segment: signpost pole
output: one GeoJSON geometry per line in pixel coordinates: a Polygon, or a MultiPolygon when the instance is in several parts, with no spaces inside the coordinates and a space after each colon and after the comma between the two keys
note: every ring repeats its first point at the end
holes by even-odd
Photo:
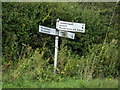
{"type": "Polygon", "coordinates": [[[72,39],[74,39],[75,35],[75,33],[67,32],[66,31],[80,32],[84,33],[85,31],[85,24],[81,23],[76,23],[64,21],[59,21],[61,20],[57,19],[56,24],[56,29],[51,28],[44,26],[39,25],[39,32],[52,35],[56,35],[55,38],[55,49],[54,64],[54,74],[56,74],[57,68],[57,63],[58,49],[58,44],[59,36],[62,37],[66,37],[72,39]]]}
{"type": "Polygon", "coordinates": [[[58,41],[59,37],[57,36],[55,36],[55,52],[54,65],[54,74],[56,74],[57,65],[57,61],[58,49],[58,41]]]}

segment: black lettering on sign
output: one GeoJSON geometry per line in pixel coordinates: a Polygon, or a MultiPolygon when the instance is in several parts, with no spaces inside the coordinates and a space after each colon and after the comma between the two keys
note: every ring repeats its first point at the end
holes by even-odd
{"type": "Polygon", "coordinates": [[[73,23],[69,23],[69,25],[73,25],[73,23]]]}
{"type": "Polygon", "coordinates": [[[60,24],[64,24],[73,25],[73,23],[68,23],[70,22],[66,23],[68,22],[60,22],[60,24]]]}
{"type": "Polygon", "coordinates": [[[62,27],[67,27],[67,25],[58,25],[62,27]]]}
{"type": "Polygon", "coordinates": [[[70,37],[73,38],[73,36],[70,37]]]}
{"type": "Polygon", "coordinates": [[[84,30],[77,29],[77,31],[82,31],[84,30]]]}
{"type": "Polygon", "coordinates": [[[67,30],[73,30],[71,28],[67,28],[67,30]]]}
{"type": "Polygon", "coordinates": [[[41,30],[41,32],[51,33],[49,32],[51,31],[45,30],[41,30]]]}
{"type": "Polygon", "coordinates": [[[50,29],[45,27],[41,27],[41,29],[50,30],[50,29]]]}
{"type": "Polygon", "coordinates": [[[82,25],[82,29],[84,29],[84,25],[82,25]]]}
{"type": "Polygon", "coordinates": [[[65,28],[59,27],[59,28],[63,29],[67,29],[65,28]]]}
{"type": "Polygon", "coordinates": [[[72,29],[75,30],[76,32],[76,29],[72,29]]]}
{"type": "Polygon", "coordinates": [[[66,24],[68,23],[62,22],[59,24],[66,24]]]}

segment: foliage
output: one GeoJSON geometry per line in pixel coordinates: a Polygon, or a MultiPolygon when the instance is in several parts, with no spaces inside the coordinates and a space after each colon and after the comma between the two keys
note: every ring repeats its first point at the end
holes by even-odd
{"type": "MultiPolygon", "coordinates": [[[[116,3],[100,3],[102,2],[97,3],[73,2],[75,3],[67,2],[54,2],[24,3],[3,2],[2,5],[2,35],[3,39],[2,41],[3,49],[2,53],[3,53],[2,61],[3,67],[3,82],[8,83],[14,81],[15,87],[22,87],[22,79],[30,79],[24,81],[25,85],[27,82],[29,87],[33,83],[29,83],[29,81],[33,80],[41,82],[54,82],[59,82],[68,77],[68,78],[73,77],[83,79],[88,81],[96,78],[100,78],[100,79],[105,77],[110,78],[114,78],[118,77],[119,60],[118,57],[118,36],[117,38],[118,32],[118,12],[117,14],[118,9],[116,9],[117,5],[116,3]],[[56,20],[58,18],[61,20],[73,22],[85,23],[85,33],[75,33],[75,40],[59,38],[59,49],[58,60],[57,75],[53,75],[53,71],[54,49],[54,36],[49,35],[41,33],[39,33],[39,25],[47,26],[48,27],[55,28],[56,20]],[[9,75],[6,74],[9,73],[9,75]]],[[[88,87],[90,86],[85,86],[80,80],[81,87],[88,87]]],[[[11,87],[14,85],[9,85],[3,87],[11,87]]],[[[37,87],[37,83],[32,87],[37,87]]],[[[103,87],[98,85],[97,87],[103,87]]],[[[66,85],[68,85],[67,80],[66,85]]],[[[43,86],[44,87],[47,85],[43,86]]],[[[62,86],[65,87],[67,86],[62,86]]]]}
{"type": "MultiPolygon", "coordinates": [[[[32,48],[33,49],[38,48],[43,46],[43,42],[47,42],[46,48],[47,46],[49,50],[50,48],[52,53],[54,53],[52,49],[54,45],[54,43],[50,43],[54,41],[54,40],[53,36],[48,35],[39,33],[38,30],[39,25],[47,26],[53,28],[55,28],[56,19],[58,18],[62,20],[76,22],[85,23],[86,25],[86,31],[84,34],[78,33],[76,33],[75,40],[68,40],[67,45],[72,48],[72,52],[76,53],[80,55],[86,55],[88,51],[88,46],[94,43],[97,44],[102,43],[108,30],[108,27],[110,27],[109,32],[109,41],[111,41],[111,39],[115,39],[117,38],[116,33],[117,35],[117,24],[116,20],[117,14],[114,15],[114,19],[112,21],[113,26],[109,26],[110,20],[112,15],[115,8],[115,3],[93,3],[90,9],[89,6],[88,8],[89,3],[83,4],[85,3],[68,3],[70,2],[62,3],[57,3],[59,2],[53,3],[45,3],[39,2],[41,3],[2,3],[3,10],[2,11],[2,15],[3,21],[2,19],[3,33],[3,43],[2,41],[3,49],[3,54],[7,61],[7,62],[10,60],[14,61],[18,61],[19,57],[21,57],[22,48],[24,43],[27,46],[31,46],[32,48]],[[103,7],[102,6],[102,5],[106,5],[110,7],[108,9],[103,7]],[[98,4],[99,8],[97,6],[98,4]],[[105,14],[102,13],[107,13],[105,14]]],[[[50,56],[50,53],[45,56],[50,56]]],[[[61,44],[61,39],[60,42],[61,44]]]]}
{"type": "MultiPolygon", "coordinates": [[[[63,50],[67,47],[63,46],[65,45],[63,40],[63,44],[61,44],[61,47],[64,47],[60,50],[59,54],[62,56],[68,55],[65,57],[67,58],[61,58],[59,57],[58,69],[57,70],[57,75],[54,75],[53,72],[53,64],[49,64],[50,58],[49,58],[46,60],[43,59],[44,54],[46,50],[47,49],[43,47],[43,49],[41,53],[38,52],[40,52],[39,50],[41,49],[36,49],[32,56],[28,58],[23,57],[14,67],[8,69],[8,71],[4,71],[3,76],[4,87],[31,87],[40,87],[44,88],[45,87],[49,87],[49,86],[45,86],[50,82],[53,82],[52,86],[50,86],[51,87],[71,87],[71,85],[69,86],[68,85],[70,81],[62,81],[65,80],[67,78],[72,78],[77,79],[81,81],[75,83],[77,84],[75,84],[73,87],[79,87],[83,88],[91,87],[111,87],[107,82],[106,80],[104,84],[103,83],[102,81],[97,84],[94,86],[94,83],[98,81],[92,81],[95,77],[102,79],[105,77],[114,79],[113,76],[116,77],[118,77],[118,68],[119,64],[115,62],[118,62],[117,55],[118,53],[115,46],[116,45],[115,41],[113,41],[109,44],[106,43],[103,47],[103,45],[96,46],[95,44],[92,48],[89,48],[91,52],[85,58],[84,56],[80,57],[77,55],[73,55],[72,56],[71,51],[65,51],[63,50]],[[37,82],[33,85],[28,81],[37,82]],[[41,83],[47,83],[44,85],[45,84],[38,84],[38,80],[41,83]],[[84,84],[89,82],[86,81],[91,81],[91,84],[84,84]],[[56,84],[56,82],[58,83],[62,83],[60,85],[56,84]],[[8,84],[6,83],[10,83],[13,82],[12,84],[8,84]],[[22,81],[24,84],[24,85],[21,83],[22,81]],[[64,82],[66,84],[63,86],[64,82]],[[82,81],[81,80],[85,80],[84,82],[82,81]],[[104,85],[105,83],[107,85],[105,86],[104,85]],[[114,53],[114,54],[112,53],[113,51],[114,53]],[[110,55],[113,54],[112,56],[110,55]],[[114,62],[113,60],[114,58],[114,62]],[[79,85],[80,83],[80,87],[79,85]]],[[[116,83],[113,87],[117,87],[116,83]]]]}
{"type": "Polygon", "coordinates": [[[63,54],[59,56],[61,57],[59,60],[60,62],[62,62],[58,65],[62,67],[62,69],[60,68],[58,69],[61,74],[67,76],[72,76],[72,77],[77,75],[83,78],[90,79],[94,78],[98,77],[96,78],[111,77],[118,77],[118,72],[119,64],[118,53],[117,40],[113,40],[109,43],[100,44],[98,45],[99,44],[94,44],[90,46],[89,47],[89,54],[85,56],[80,57],[77,55],[72,54],[74,55],[72,55],[71,51],[69,51],[67,50],[65,54],[65,47],[66,49],[65,45],[61,50],[64,50],[64,54],[63,51],[58,52],[63,54]],[[64,57],[64,60],[61,61],[61,59],[63,59],[64,57]],[[66,55],[67,57],[65,58],[64,56],[66,55]],[[60,64],[63,63],[65,64],[62,65],[60,64]]]}
{"type": "Polygon", "coordinates": [[[10,83],[5,83],[3,84],[3,88],[9,88],[7,87],[11,88],[15,87],[13,88],[118,88],[118,80],[110,78],[102,79],[95,79],[87,81],[83,79],[77,79],[69,78],[65,78],[62,80],[58,82],[57,81],[47,82],[44,83],[39,81],[33,80],[31,80],[27,77],[22,77],[18,79],[17,79],[10,83]]]}

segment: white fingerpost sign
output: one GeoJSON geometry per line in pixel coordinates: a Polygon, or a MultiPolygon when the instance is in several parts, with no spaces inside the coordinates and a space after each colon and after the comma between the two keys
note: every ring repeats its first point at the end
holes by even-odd
{"type": "Polygon", "coordinates": [[[64,31],[59,31],[59,35],[60,37],[64,37],[72,39],[76,38],[75,37],[75,33],[64,31]]]}
{"type": "Polygon", "coordinates": [[[54,35],[55,37],[55,49],[54,64],[54,74],[56,74],[57,65],[57,61],[58,49],[58,43],[59,37],[64,37],[72,39],[76,38],[75,37],[75,33],[72,32],[80,32],[83,33],[85,32],[85,24],[83,23],[76,23],[72,22],[62,21],[58,19],[57,18],[56,25],[56,29],[51,28],[44,26],[39,25],[39,32],[47,34],[54,35]],[[71,31],[71,32],[67,32],[70,31],[71,31]]]}
{"type": "Polygon", "coordinates": [[[56,29],[51,28],[39,25],[39,32],[52,35],[56,35],[56,29]]]}
{"type": "Polygon", "coordinates": [[[85,24],[83,23],[79,23],[71,22],[63,21],[59,20],[56,24],[56,28],[59,30],[68,31],[75,32],[79,32],[84,33],[85,31],[85,24]]]}

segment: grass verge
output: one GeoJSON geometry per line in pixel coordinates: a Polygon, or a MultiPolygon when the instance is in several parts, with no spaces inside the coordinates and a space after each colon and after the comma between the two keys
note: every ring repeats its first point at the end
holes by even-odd
{"type": "Polygon", "coordinates": [[[4,81],[3,86],[3,88],[118,88],[118,80],[116,79],[110,79],[112,78],[108,79],[107,78],[103,79],[94,79],[88,80],[80,79],[68,78],[70,79],[66,78],[65,80],[65,78],[58,81],[53,81],[49,82],[51,81],[47,82],[48,81],[44,82],[43,80],[43,82],[35,80],[33,80],[27,79],[30,77],[23,77],[25,78],[21,78],[14,80],[15,81],[5,83],[4,81]]]}

